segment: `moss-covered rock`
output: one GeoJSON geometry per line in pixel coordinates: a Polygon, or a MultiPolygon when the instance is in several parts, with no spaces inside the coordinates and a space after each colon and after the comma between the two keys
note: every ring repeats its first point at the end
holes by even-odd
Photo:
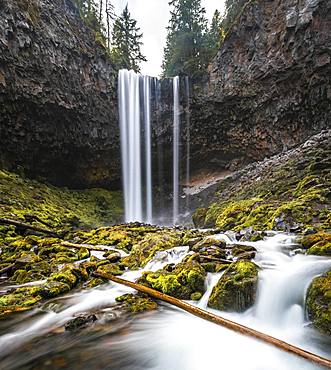
{"type": "Polygon", "coordinates": [[[23,309],[27,309],[35,305],[43,299],[41,295],[42,289],[39,287],[24,287],[14,290],[16,291],[10,292],[5,294],[0,297],[0,314],[19,311],[23,309]]]}
{"type": "Polygon", "coordinates": [[[260,231],[273,229],[277,230],[298,232],[313,227],[319,230],[330,230],[331,210],[331,189],[330,145],[329,140],[325,137],[322,141],[316,140],[308,146],[302,146],[295,151],[249,166],[219,182],[216,192],[208,195],[210,199],[208,208],[198,209],[193,215],[194,223],[200,227],[216,227],[222,230],[231,230],[238,231],[250,227],[260,231]]]}
{"type": "Polygon", "coordinates": [[[125,263],[128,267],[132,269],[136,269],[140,267],[143,267],[155,256],[156,252],[165,250],[173,248],[180,245],[182,240],[178,233],[168,230],[166,231],[159,231],[161,232],[147,234],[141,241],[134,245],[131,252],[129,256],[123,259],[123,263],[125,263]]]}
{"type": "Polygon", "coordinates": [[[254,263],[247,261],[239,261],[231,264],[227,269],[213,289],[210,297],[208,301],[208,306],[223,311],[231,311],[242,312],[253,305],[256,296],[258,277],[258,268],[254,263]]]}
{"type": "Polygon", "coordinates": [[[77,191],[69,190],[65,188],[59,188],[33,180],[22,178],[18,175],[5,171],[0,171],[0,191],[2,200],[0,206],[0,217],[5,217],[10,214],[12,218],[24,222],[33,215],[33,222],[40,226],[44,226],[47,224],[50,228],[57,229],[62,229],[75,228],[79,226],[91,226],[114,223],[122,218],[123,211],[122,202],[122,196],[120,192],[111,192],[104,189],[92,189],[77,191]]]}
{"type": "Polygon", "coordinates": [[[214,246],[221,248],[225,248],[226,247],[226,243],[223,241],[218,239],[214,236],[210,235],[211,236],[207,236],[201,240],[191,246],[190,249],[191,250],[195,252],[198,252],[209,247],[214,246]]]}
{"type": "Polygon", "coordinates": [[[308,289],[307,294],[306,300],[306,304],[308,315],[314,326],[318,329],[327,334],[331,335],[331,270],[324,275],[314,279],[308,289]]]}
{"type": "Polygon", "coordinates": [[[138,293],[140,294],[125,294],[116,298],[116,302],[125,304],[124,305],[124,307],[127,312],[134,313],[138,313],[157,309],[157,303],[146,295],[144,294],[138,293]]]}
{"type": "Polygon", "coordinates": [[[123,264],[119,263],[109,263],[108,259],[107,261],[106,259],[106,263],[99,266],[96,272],[99,273],[109,274],[112,275],[117,276],[122,275],[125,269],[125,267],[123,264]]]}
{"type": "Polygon", "coordinates": [[[154,272],[144,272],[139,282],[159,291],[168,295],[181,299],[197,299],[198,295],[197,293],[203,294],[206,290],[204,285],[206,273],[202,266],[194,260],[180,263],[169,271],[165,269],[154,272]]]}
{"type": "Polygon", "coordinates": [[[307,253],[313,255],[327,256],[331,256],[331,234],[329,233],[323,232],[320,232],[309,235],[307,235],[298,239],[298,243],[303,247],[301,248],[307,249],[307,253]]]}

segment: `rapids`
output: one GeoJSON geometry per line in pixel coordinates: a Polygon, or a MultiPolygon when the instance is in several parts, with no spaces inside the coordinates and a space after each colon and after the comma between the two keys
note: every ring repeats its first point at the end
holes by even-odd
{"type": "MultiPolygon", "coordinates": [[[[34,310],[16,315],[8,321],[0,322],[0,369],[104,369],[133,370],[137,369],[172,370],[224,369],[229,370],[291,370],[295,369],[312,370],[320,367],[251,338],[242,336],[229,330],[190,315],[180,310],[161,303],[157,311],[146,313],[131,319],[127,317],[117,318],[115,312],[111,310],[116,297],[133,290],[113,283],[86,291],[76,291],[34,310]],[[103,312],[102,320],[91,327],[75,332],[65,332],[63,328],[65,323],[79,313],[92,312],[101,308],[103,312]]],[[[309,325],[304,308],[304,300],[306,289],[313,278],[331,268],[331,260],[326,258],[297,254],[294,237],[283,234],[276,234],[262,241],[247,243],[255,246],[258,251],[255,261],[260,267],[258,293],[255,305],[242,314],[228,313],[212,310],[207,307],[208,297],[222,273],[214,274],[208,273],[206,281],[206,292],[199,302],[190,302],[219,315],[276,337],[325,357],[331,357],[331,342],[329,338],[320,334],[309,325]]],[[[155,257],[144,269],[155,271],[170,263],[179,263],[189,252],[188,247],[184,246],[157,253],[155,257]]],[[[143,270],[125,272],[123,278],[133,281],[140,276],[143,270]]],[[[220,235],[218,237],[231,242],[231,235],[220,235]]]]}

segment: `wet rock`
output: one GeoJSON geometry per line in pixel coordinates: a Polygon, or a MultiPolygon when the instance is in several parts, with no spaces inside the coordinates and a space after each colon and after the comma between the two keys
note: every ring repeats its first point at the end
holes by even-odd
{"type": "Polygon", "coordinates": [[[232,252],[231,250],[233,256],[237,258],[237,260],[249,260],[254,259],[257,251],[255,247],[251,246],[238,245],[234,247],[233,246],[232,252]]]}
{"type": "Polygon", "coordinates": [[[312,282],[308,289],[306,299],[306,305],[309,318],[312,322],[315,327],[326,334],[331,335],[331,271],[330,271],[322,276],[315,278],[312,282]]]}
{"type": "Polygon", "coordinates": [[[97,319],[96,315],[92,314],[83,314],[69,321],[65,324],[65,330],[70,331],[75,331],[81,329],[82,329],[93,324],[97,319]]]}
{"type": "Polygon", "coordinates": [[[156,302],[146,295],[140,293],[138,294],[125,294],[121,296],[116,298],[116,302],[121,303],[123,303],[126,311],[130,313],[138,313],[157,309],[157,305],[158,306],[156,302]]]}
{"type": "Polygon", "coordinates": [[[101,264],[103,265],[99,266],[96,272],[99,273],[103,273],[117,276],[122,275],[125,270],[125,266],[123,264],[117,263],[111,263],[111,265],[107,259],[106,261],[108,262],[105,264],[101,264]]]}
{"type": "MultiPolygon", "coordinates": [[[[159,270],[155,272],[144,272],[138,282],[146,285],[161,292],[180,299],[192,299],[191,295],[198,292],[202,294],[206,291],[204,285],[206,273],[200,264],[193,260],[179,263],[171,272],[164,270],[159,270]]],[[[193,297],[198,297],[196,293],[193,297]]]]}
{"type": "Polygon", "coordinates": [[[159,231],[161,232],[147,234],[143,239],[133,246],[132,250],[129,257],[123,258],[123,263],[125,263],[129,268],[134,269],[145,266],[155,255],[157,251],[162,251],[173,248],[177,246],[181,245],[181,234],[175,231],[170,230],[168,231],[159,231]]]}
{"type": "Polygon", "coordinates": [[[112,263],[116,263],[116,262],[120,261],[121,257],[121,254],[119,252],[109,251],[111,252],[107,252],[104,256],[108,261],[112,263]]]}
{"type": "Polygon", "coordinates": [[[298,244],[299,244],[305,249],[306,249],[308,254],[314,255],[327,256],[331,256],[331,235],[330,233],[322,232],[316,232],[318,233],[310,234],[298,239],[298,244]]]}
{"type": "Polygon", "coordinates": [[[195,252],[198,252],[209,247],[214,246],[218,247],[219,248],[224,248],[226,247],[226,243],[223,241],[218,239],[213,236],[208,236],[206,237],[194,245],[189,249],[195,252]]]}
{"type": "Polygon", "coordinates": [[[242,312],[253,305],[255,300],[257,288],[258,276],[258,268],[254,263],[247,261],[238,261],[230,265],[220,279],[214,288],[208,301],[208,306],[223,311],[229,311],[242,312]]]}

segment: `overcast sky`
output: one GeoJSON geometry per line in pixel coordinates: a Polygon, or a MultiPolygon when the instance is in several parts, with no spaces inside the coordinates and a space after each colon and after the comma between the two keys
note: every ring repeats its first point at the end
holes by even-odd
{"type": "MultiPolygon", "coordinates": [[[[142,73],[154,76],[159,76],[161,72],[161,66],[163,54],[163,49],[165,45],[166,37],[166,29],[170,16],[170,8],[168,5],[168,0],[113,0],[116,14],[119,15],[127,3],[132,17],[136,19],[140,28],[143,33],[143,41],[144,45],[142,50],[148,61],[141,65],[142,73]]],[[[224,0],[202,0],[202,4],[206,10],[207,17],[211,19],[214,12],[217,8],[222,14],[224,9],[224,0]]]]}

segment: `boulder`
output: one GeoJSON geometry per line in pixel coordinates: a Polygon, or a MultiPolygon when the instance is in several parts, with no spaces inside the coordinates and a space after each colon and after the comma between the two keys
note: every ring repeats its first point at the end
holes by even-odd
{"type": "Polygon", "coordinates": [[[258,277],[258,268],[254,263],[247,261],[239,261],[231,264],[227,269],[213,289],[210,297],[208,301],[208,305],[209,307],[223,311],[228,311],[243,312],[254,304],[256,296],[258,277]]]}

